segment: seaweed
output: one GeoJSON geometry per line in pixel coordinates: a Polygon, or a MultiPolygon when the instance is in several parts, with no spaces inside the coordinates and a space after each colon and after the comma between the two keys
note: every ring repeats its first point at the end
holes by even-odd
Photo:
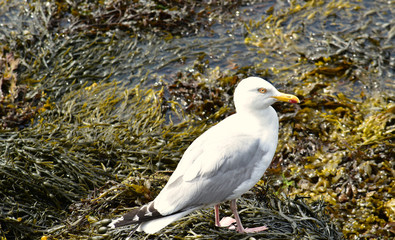
{"type": "Polygon", "coordinates": [[[387,9],[384,2],[362,3],[354,1],[304,2],[294,1],[289,3],[289,8],[273,8],[268,16],[261,20],[251,22],[247,25],[249,33],[244,42],[262,51],[266,58],[259,65],[268,68],[280,78],[291,79],[286,82],[292,86],[294,81],[299,83],[294,92],[303,99],[299,110],[291,111],[281,117],[282,126],[280,130],[279,153],[274,161],[273,172],[278,180],[277,189],[282,189],[292,196],[307,196],[316,200],[322,198],[333,206],[333,219],[339,222],[346,237],[352,239],[361,237],[390,239],[394,234],[390,206],[392,192],[393,170],[393,134],[394,128],[393,101],[393,88],[389,87],[393,81],[393,59],[394,39],[389,35],[391,20],[384,17],[394,11],[387,9]],[[278,59],[286,58],[280,69],[272,66],[279,66],[278,59]],[[285,181],[278,176],[279,168],[284,172],[285,181]],[[377,195],[370,190],[381,188],[377,195]],[[377,21],[376,25],[371,25],[371,21],[377,21]]]}
{"type": "MultiPolygon", "coordinates": [[[[143,233],[134,233],[133,238],[138,239],[142,238],[149,239],[164,239],[185,238],[216,239],[324,239],[343,239],[342,235],[334,224],[329,223],[329,216],[324,201],[316,201],[307,205],[304,199],[298,197],[291,199],[283,195],[279,196],[274,194],[267,185],[254,187],[250,193],[248,198],[241,199],[237,202],[241,209],[240,213],[245,225],[264,224],[270,229],[264,232],[245,235],[246,234],[238,234],[231,230],[224,228],[214,228],[213,209],[203,209],[195,212],[166,228],[159,234],[147,235],[143,233]]],[[[107,229],[108,219],[104,219],[91,225],[97,233],[102,232],[96,236],[103,238],[113,237],[116,238],[123,238],[127,237],[133,226],[119,230],[107,229]]],[[[231,213],[226,203],[221,204],[220,215],[230,215],[231,213]]]]}
{"type": "Polygon", "coordinates": [[[114,1],[109,1],[93,3],[86,1],[71,2],[67,1],[54,1],[54,4],[50,12],[51,20],[48,24],[50,28],[56,29],[55,31],[68,34],[74,34],[77,32],[84,32],[95,37],[99,33],[109,32],[109,30],[118,29],[133,34],[140,35],[147,31],[153,33],[163,36],[168,40],[176,36],[187,36],[195,34],[199,31],[209,29],[214,22],[209,20],[216,17],[220,13],[230,11],[240,4],[239,2],[227,1],[200,2],[192,1],[170,1],[166,0],[148,1],[143,1],[118,0],[114,1]]]}
{"type": "MultiPolygon", "coordinates": [[[[167,238],[304,239],[348,239],[390,239],[394,236],[393,165],[394,102],[393,93],[394,60],[393,7],[388,1],[345,1],[212,1],[208,2],[176,1],[90,1],[10,1],[0,4],[0,79],[1,83],[0,176],[0,237],[8,239],[89,239],[107,239],[126,236],[129,232],[124,229],[111,231],[105,227],[109,220],[134,207],[152,200],[161,189],[188,145],[209,127],[234,112],[231,95],[237,82],[251,74],[267,78],[281,91],[295,93],[303,102],[299,105],[274,104],[280,118],[279,146],[271,167],[259,183],[240,200],[243,220],[250,226],[264,222],[271,226],[266,233],[244,236],[227,229],[213,228],[213,213],[207,209],[196,212],[155,235],[136,234],[136,238],[159,239],[167,238]]],[[[231,214],[225,206],[220,214],[231,214]]]]}

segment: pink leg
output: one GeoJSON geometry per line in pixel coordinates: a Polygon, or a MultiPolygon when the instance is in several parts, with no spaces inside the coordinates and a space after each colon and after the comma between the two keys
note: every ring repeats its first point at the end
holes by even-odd
{"type": "Polygon", "coordinates": [[[216,204],[214,208],[215,212],[215,226],[219,227],[221,226],[219,220],[219,204],[217,204],[217,206],[216,204]]]}
{"type": "Polygon", "coordinates": [[[263,231],[269,229],[265,226],[264,226],[253,228],[248,228],[244,229],[244,228],[242,225],[241,220],[238,213],[237,209],[236,200],[231,200],[230,205],[230,207],[234,215],[236,222],[237,226],[236,231],[240,233],[250,233],[263,231]]]}
{"type": "Polygon", "coordinates": [[[225,217],[220,220],[222,221],[219,221],[219,204],[218,204],[214,206],[215,214],[215,226],[220,227],[228,227],[232,225],[232,224],[236,222],[236,220],[230,217],[225,217]]]}

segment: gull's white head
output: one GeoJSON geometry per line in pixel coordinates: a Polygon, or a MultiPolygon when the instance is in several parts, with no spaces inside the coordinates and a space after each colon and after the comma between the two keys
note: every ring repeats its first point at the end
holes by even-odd
{"type": "Polygon", "coordinates": [[[257,77],[249,77],[242,80],[238,85],[235,90],[234,97],[234,101],[237,112],[244,111],[258,111],[263,110],[267,108],[277,101],[281,101],[293,103],[299,103],[299,100],[296,96],[279,92],[275,87],[265,80],[261,78],[257,77]]]}

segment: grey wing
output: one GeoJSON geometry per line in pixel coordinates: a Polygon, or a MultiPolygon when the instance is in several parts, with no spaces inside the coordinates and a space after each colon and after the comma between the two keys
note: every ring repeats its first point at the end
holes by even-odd
{"type": "Polygon", "coordinates": [[[200,154],[190,154],[194,159],[187,160],[191,163],[188,167],[183,167],[183,173],[178,172],[174,178],[165,187],[155,200],[155,205],[162,214],[168,214],[179,211],[218,203],[236,198],[244,192],[243,188],[241,193],[234,191],[241,186],[247,185],[245,191],[253,186],[256,182],[250,179],[257,164],[259,164],[265,152],[261,149],[259,139],[248,136],[239,136],[235,139],[228,139],[209,143],[200,149],[195,149],[200,154]]]}

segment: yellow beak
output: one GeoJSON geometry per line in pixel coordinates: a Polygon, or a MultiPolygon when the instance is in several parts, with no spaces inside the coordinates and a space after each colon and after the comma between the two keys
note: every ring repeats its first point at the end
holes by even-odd
{"type": "Polygon", "coordinates": [[[278,96],[274,96],[272,97],[280,101],[292,103],[300,103],[300,100],[296,96],[289,94],[279,93],[282,94],[278,96]]]}

